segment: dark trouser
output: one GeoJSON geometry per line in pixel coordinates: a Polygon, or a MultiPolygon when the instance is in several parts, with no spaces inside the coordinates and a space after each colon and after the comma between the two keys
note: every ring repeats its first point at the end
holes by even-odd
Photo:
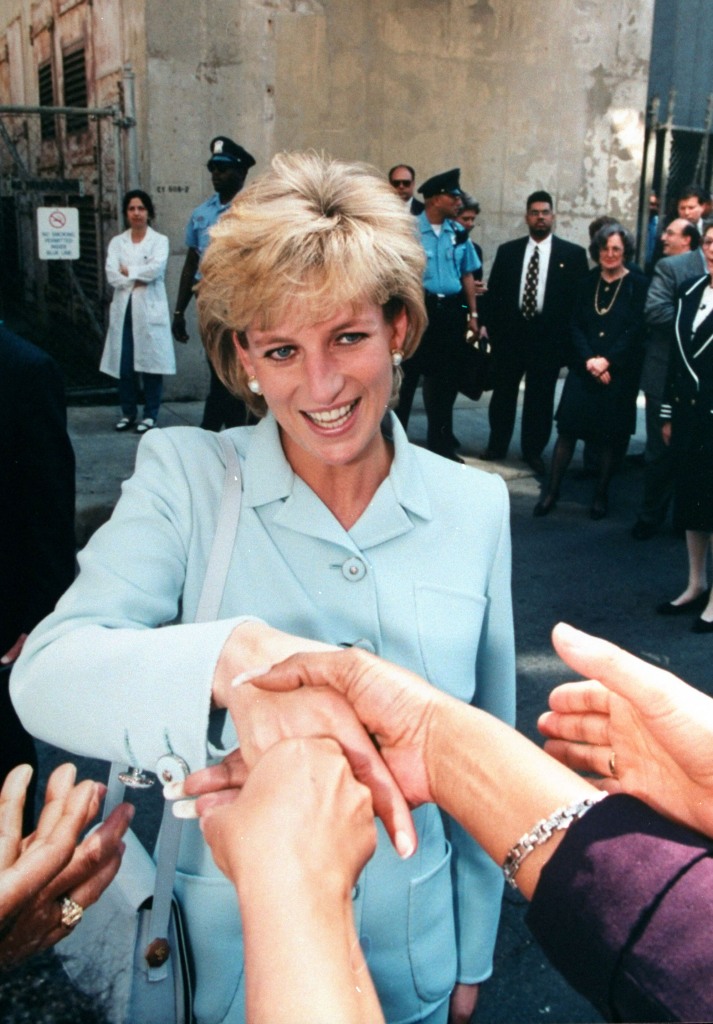
{"type": "Polygon", "coordinates": [[[559,361],[541,335],[535,322],[530,326],[524,321],[524,336],[510,347],[507,339],[496,340],[495,359],[495,383],[489,406],[490,439],[487,448],[497,456],[504,457],[507,453],[515,423],[520,382],[525,376],[525,390],[521,426],[521,448],[524,459],[534,459],[540,457],[550,438],[553,418],[555,390],[560,368],[559,361]]]}
{"type": "Polygon", "coordinates": [[[30,764],[34,770],[26,798],[23,816],[23,835],[28,835],[34,828],[34,805],[37,786],[37,756],[33,740],[20,723],[9,696],[9,667],[0,669],[0,786],[4,782],[5,778],[12,768],[20,764],[30,764]]]}
{"type": "Polygon", "coordinates": [[[660,413],[661,403],[653,395],[646,393],[646,429],[647,435],[645,451],[644,488],[643,500],[638,515],[640,520],[653,525],[660,525],[664,522],[673,494],[673,484],[674,464],[670,446],[664,443],[661,431],[660,413]]]}
{"type": "Polygon", "coordinates": [[[457,381],[459,346],[463,345],[466,327],[465,311],[460,294],[441,298],[426,292],[425,297],[429,323],[417,352],[404,365],[404,375],[396,414],[403,426],[407,427],[414,396],[420,377],[424,378],[423,392],[427,421],[427,445],[430,450],[445,456],[452,455],[454,450],[452,423],[453,406],[458,392],[457,381]]]}
{"type": "Polygon", "coordinates": [[[209,393],[206,399],[201,427],[214,432],[218,432],[224,428],[230,428],[258,422],[256,418],[251,414],[243,400],[233,395],[220,380],[209,362],[210,378],[210,386],[209,393]]]}
{"type": "MultiPolygon", "coordinates": [[[[134,369],[134,342],[132,320],[132,303],[130,299],[127,308],[123,328],[121,357],[120,362],[119,399],[123,415],[133,420],[137,417],[138,401],[138,375],[134,369]]],[[[163,378],[161,374],[143,372],[144,410],[144,418],[157,419],[162,397],[163,378]]]]}

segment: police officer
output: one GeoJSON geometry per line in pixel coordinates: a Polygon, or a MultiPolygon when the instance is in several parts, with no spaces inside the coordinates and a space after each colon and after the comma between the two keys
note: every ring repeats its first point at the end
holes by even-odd
{"type": "Polygon", "coordinates": [[[455,219],[461,205],[460,170],[456,168],[429,178],[418,190],[424,197],[426,207],[416,220],[427,259],[423,281],[429,324],[416,353],[405,363],[397,415],[405,429],[420,376],[424,377],[423,394],[428,423],[427,444],[429,449],[454,461],[463,462],[455,452],[457,444],[452,432],[452,410],[458,390],[458,372],[467,326],[476,333],[478,328],[476,307],[474,273],[481,265],[470,240],[463,240],[455,219]]]}
{"type": "MultiPolygon", "coordinates": [[[[210,142],[210,158],[207,164],[215,191],[214,195],[194,209],[187,224],[185,235],[187,252],[180,280],[177,300],[172,322],[172,333],[175,340],[184,343],[188,341],[185,319],[185,310],[192,298],[194,286],[199,277],[199,263],[210,240],[210,230],[244,185],[248,171],[255,163],[255,159],[244,148],[226,136],[217,136],[210,142]]],[[[206,402],[201,426],[205,429],[217,431],[225,427],[245,425],[248,421],[248,412],[244,403],[227,391],[210,364],[210,389],[206,402]]]]}

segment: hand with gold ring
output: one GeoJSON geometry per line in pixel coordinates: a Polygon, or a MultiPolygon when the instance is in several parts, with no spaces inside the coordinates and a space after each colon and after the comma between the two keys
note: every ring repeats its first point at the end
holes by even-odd
{"type": "Polygon", "coordinates": [[[44,805],[35,831],[23,840],[21,832],[24,801],[32,770],[28,765],[18,766],[9,773],[0,792],[0,968],[10,967],[64,938],[79,922],[83,909],[95,902],[116,874],[124,847],[122,839],[134,812],[129,804],[121,804],[97,830],[80,842],[80,836],[98,812],[106,787],[88,780],[75,785],[76,769],[69,763],[55,769],[48,781],[44,805]]]}
{"type": "Polygon", "coordinates": [[[550,711],[539,717],[538,728],[547,738],[546,751],[574,770],[594,773],[602,777],[596,784],[608,792],[626,792],[645,801],[661,813],[710,837],[713,831],[713,699],[669,673],[643,661],[616,646],[560,623],[553,630],[553,646],[564,662],[588,680],[557,686],[549,696],[550,711]]]}

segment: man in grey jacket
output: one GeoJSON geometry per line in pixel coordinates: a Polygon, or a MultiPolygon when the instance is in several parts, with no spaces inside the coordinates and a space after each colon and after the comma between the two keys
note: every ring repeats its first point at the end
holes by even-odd
{"type": "Polygon", "coordinates": [[[645,318],[649,331],[641,380],[646,399],[646,425],[647,437],[645,455],[644,494],[637,520],[632,529],[632,536],[638,540],[647,540],[657,532],[665,520],[673,489],[671,452],[669,447],[662,440],[659,414],[666,379],[673,332],[677,293],[682,283],[701,276],[708,271],[700,247],[700,235],[696,227],[685,219],[679,218],[669,223],[662,236],[664,256],[656,265],[645,304],[645,318]]]}

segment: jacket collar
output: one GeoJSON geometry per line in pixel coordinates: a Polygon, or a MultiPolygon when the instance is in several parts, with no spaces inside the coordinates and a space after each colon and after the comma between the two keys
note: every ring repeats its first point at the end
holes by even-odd
{"type": "Polygon", "coordinates": [[[348,534],[308,486],[294,473],[283,452],[277,423],[270,413],[252,430],[244,467],[244,501],[247,506],[256,508],[280,501],[283,506],[275,513],[274,522],[301,533],[343,543],[348,536],[362,549],[384,542],[413,528],[413,518],[428,520],[432,519],[432,509],[417,453],[410,444],[401,425],[393,413],[388,414],[384,424],[386,436],[394,441],[394,457],[388,477],[383,481],[366,510],[348,534]]]}

